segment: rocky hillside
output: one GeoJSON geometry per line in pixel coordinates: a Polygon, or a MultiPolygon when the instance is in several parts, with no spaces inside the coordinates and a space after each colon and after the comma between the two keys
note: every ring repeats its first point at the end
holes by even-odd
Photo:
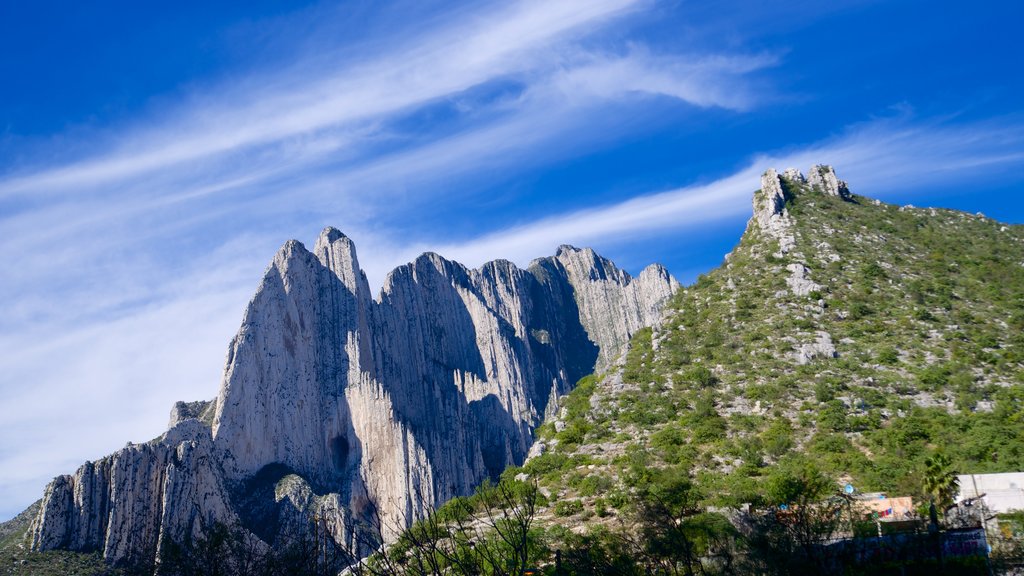
{"type": "Polygon", "coordinates": [[[590,251],[567,247],[523,270],[500,260],[473,271],[429,253],[392,273],[378,298],[371,298],[350,241],[334,229],[325,230],[312,251],[289,242],[274,259],[231,345],[221,393],[214,402],[176,405],[168,434],[148,444],[134,445],[51,483],[31,527],[31,546],[100,552],[109,560],[152,566],[158,550],[203,534],[217,522],[242,529],[231,542],[257,542],[233,562],[314,524],[347,550],[358,549],[361,526],[376,519],[388,541],[431,508],[501,474],[503,481],[468,499],[456,498],[375,561],[398,562],[380,574],[417,572],[410,562],[439,562],[454,573],[507,573],[560,558],[577,573],[633,573],[680,568],[723,573],[808,573],[774,538],[793,527],[789,520],[765,527],[747,526],[795,496],[823,498],[847,482],[861,490],[922,497],[925,460],[942,454],[957,473],[1024,471],[1024,228],[957,211],[892,206],[854,194],[829,166],[814,166],[806,177],[795,170],[764,173],[746,232],[723,264],[683,290],[658,266],[633,279],[590,251]],[[500,532],[518,526],[519,540],[500,532]]]}
{"type": "Polygon", "coordinates": [[[637,332],[622,366],[584,382],[563,402],[556,419],[540,428],[533,454],[519,477],[537,479],[555,502],[547,517],[584,533],[628,513],[640,489],[674,479],[693,484],[691,495],[701,507],[725,510],[772,502],[773,478],[788,470],[819,470],[834,488],[850,481],[860,490],[921,497],[924,458],[942,451],[958,473],[1024,470],[1024,228],[957,211],[893,206],[853,194],[830,167],[815,166],[807,177],[794,170],[766,172],[753,200],[754,214],[742,239],[723,264],[674,296],[658,326],[637,332]]]}
{"type": "Polygon", "coordinates": [[[146,444],[131,444],[112,455],[55,479],[47,488],[29,532],[31,549],[99,552],[108,562],[150,571],[164,552],[205,535],[215,526],[227,525],[247,532],[256,548],[279,545],[281,537],[314,527],[348,550],[372,545],[365,532],[388,540],[430,509],[523,462],[535,431],[554,404],[581,376],[608,368],[635,332],[654,323],[678,284],[661,266],[650,266],[634,279],[588,249],[561,247],[556,256],[537,260],[525,271],[506,261],[494,261],[474,271],[430,253],[390,273],[378,298],[372,296],[350,239],[328,227],[309,251],[300,242],[288,241],[273,259],[229,348],[222,386],[215,401],[175,405],[167,434],[146,444]]]}

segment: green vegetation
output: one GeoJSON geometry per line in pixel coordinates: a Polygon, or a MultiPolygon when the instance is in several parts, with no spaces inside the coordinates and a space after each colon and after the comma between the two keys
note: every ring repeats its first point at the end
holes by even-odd
{"type": "MultiPolygon", "coordinates": [[[[902,209],[858,198],[851,202],[817,193],[801,183],[788,183],[796,249],[780,257],[771,254],[777,246],[752,227],[722,267],[702,276],[672,301],[663,327],[640,330],[634,337],[620,376],[625,386],[612,395],[598,380],[588,379],[565,401],[570,413],[553,451],[542,458],[572,466],[573,455],[593,452],[595,426],[620,443],[619,451],[642,445],[651,466],[693,463],[712,505],[732,502],[732,494],[754,487],[763,496],[765,471],[791,450],[799,450],[830,478],[847,477],[863,489],[924,495],[920,482],[927,456],[944,446],[953,471],[990,472],[1024,469],[1024,264],[1024,232],[983,218],[945,210],[902,209]],[[830,334],[839,358],[820,358],[801,366],[793,358],[801,342],[813,342],[820,331],[830,334]],[[802,262],[820,288],[802,298],[786,288],[787,263],[802,262]]],[[[609,462],[616,474],[624,474],[628,459],[620,457],[609,462]]],[[[558,485],[557,476],[541,478],[542,484],[558,485]]]]}
{"type": "MultiPolygon", "coordinates": [[[[551,515],[587,523],[594,535],[566,537],[566,542],[598,549],[607,570],[640,553],[623,545],[610,522],[639,523],[646,499],[669,477],[687,485],[692,511],[771,507],[807,499],[797,509],[812,510],[810,503],[832,499],[841,485],[849,481],[862,491],[877,491],[948,503],[952,474],[1024,470],[1024,229],[953,211],[900,208],[857,197],[848,202],[790,181],[786,186],[795,248],[780,256],[777,242],[752,225],[724,264],[675,295],[660,326],[636,332],[620,372],[586,379],[562,403],[566,408],[556,425],[546,424],[538,438],[548,450],[522,469],[557,501],[551,515]],[[824,332],[837,352],[798,362],[799,347],[816,342],[824,332]],[[801,297],[787,283],[794,263],[805,265],[814,288],[801,297]],[[593,490],[597,478],[612,485],[593,490]]],[[[823,571],[785,522],[773,524],[769,513],[760,533],[787,559],[802,546],[804,567],[786,564],[792,571],[823,571]]],[[[809,517],[800,521],[819,536],[837,528],[809,517]]],[[[741,545],[763,556],[769,552],[756,538],[741,545]]],[[[594,552],[577,559],[594,569],[594,552]]],[[[675,567],[686,566],[686,558],[675,558],[675,567]]]]}
{"type": "Polygon", "coordinates": [[[959,488],[959,483],[951,467],[951,460],[943,454],[939,453],[925,459],[925,467],[923,483],[924,491],[941,511],[952,505],[959,488]]]}
{"type": "Polygon", "coordinates": [[[6,567],[4,574],[9,574],[13,576],[65,576],[72,574],[83,576],[120,576],[128,574],[120,569],[111,567],[106,564],[98,553],[87,554],[56,550],[41,553],[33,552],[18,554],[5,554],[1,557],[6,567]]]}
{"type": "MultiPolygon", "coordinates": [[[[357,574],[521,574],[530,567],[552,574],[871,574],[880,566],[857,566],[854,551],[823,545],[839,534],[872,535],[854,520],[839,487],[849,481],[863,492],[878,491],[948,505],[957,473],[1024,471],[1024,229],[953,211],[899,208],[856,197],[850,202],[787,180],[785,187],[795,246],[785,254],[753,224],[724,263],[678,293],[668,305],[662,325],[636,332],[620,369],[581,379],[572,393],[560,400],[558,418],[537,428],[536,439],[545,449],[520,467],[506,470],[499,482],[482,486],[473,496],[452,500],[404,533],[396,545],[364,562],[342,550],[322,551],[307,534],[265,558],[264,568],[286,566],[296,575],[347,567],[357,574]],[[807,268],[808,289],[791,288],[796,263],[807,268]],[[836,353],[797,354],[830,341],[836,353]]],[[[178,543],[168,574],[240,554],[247,544],[227,527],[195,542],[178,543]]],[[[1023,520],[1012,516],[999,525],[1008,532],[992,570],[1019,560],[1023,520]]],[[[920,564],[906,574],[987,573],[987,567],[973,561],[920,564]]],[[[896,574],[907,566],[882,566],[896,574]]],[[[96,561],[78,554],[76,562],[96,561]]]]}

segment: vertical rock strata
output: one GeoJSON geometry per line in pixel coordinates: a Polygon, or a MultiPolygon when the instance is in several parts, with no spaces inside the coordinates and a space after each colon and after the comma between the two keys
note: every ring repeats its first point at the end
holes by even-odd
{"type": "Polygon", "coordinates": [[[270,544],[276,535],[265,527],[293,525],[312,510],[331,510],[331,532],[339,543],[352,543],[352,525],[379,514],[386,539],[439,503],[472,490],[478,483],[525,459],[535,428],[578,378],[614,362],[635,330],[656,323],[661,305],[679,286],[662,266],[650,266],[634,279],[590,250],[563,246],[555,256],[534,261],[525,271],[506,261],[493,261],[474,271],[430,253],[390,273],[377,300],[372,298],[350,239],[328,227],[310,252],[295,240],[285,244],[272,261],[229,348],[223,383],[213,406],[179,404],[172,412],[172,430],[150,444],[128,447],[96,463],[87,463],[73,475],[58,477],[48,488],[32,530],[35,549],[101,550],[110,561],[153,562],[162,538],[179,539],[218,522],[241,522],[270,544]],[[200,422],[212,414],[212,428],[200,422]]]}
{"type": "Polygon", "coordinates": [[[816,165],[811,169],[807,183],[813,187],[819,188],[823,193],[849,200],[852,197],[846,182],[838,179],[833,168],[826,165],[816,165]]]}
{"type": "Polygon", "coordinates": [[[235,521],[209,429],[196,419],[181,422],[158,439],[146,444],[129,445],[112,455],[95,462],[87,462],[73,474],[57,477],[46,489],[40,510],[31,528],[33,548],[38,550],[61,549],[102,552],[105,558],[135,565],[152,565],[162,538],[171,538],[178,541],[190,535],[195,536],[215,522],[231,523],[235,521]]]}
{"type": "Polygon", "coordinates": [[[756,192],[753,198],[753,221],[762,232],[778,241],[779,249],[774,255],[779,258],[791,251],[795,245],[792,229],[792,223],[785,203],[793,197],[787,190],[787,186],[809,186],[829,195],[836,196],[848,201],[853,199],[846,182],[838,179],[833,168],[827,165],[814,165],[809,172],[810,177],[806,178],[797,170],[793,168],[786,169],[781,176],[773,168],[769,168],[761,177],[761,189],[756,192]]]}

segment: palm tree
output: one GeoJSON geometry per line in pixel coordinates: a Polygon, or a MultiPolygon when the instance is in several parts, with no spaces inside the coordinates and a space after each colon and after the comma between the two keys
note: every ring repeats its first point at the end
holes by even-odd
{"type": "Polygon", "coordinates": [[[923,485],[925,491],[940,509],[944,510],[953,504],[955,497],[959,490],[959,481],[951,467],[952,463],[951,459],[943,453],[938,453],[925,459],[925,469],[923,485]]]}

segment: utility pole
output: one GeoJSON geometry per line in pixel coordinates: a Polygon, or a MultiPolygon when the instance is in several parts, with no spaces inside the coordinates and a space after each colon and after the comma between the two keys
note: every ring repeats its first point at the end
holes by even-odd
{"type": "Polygon", "coordinates": [[[931,499],[929,509],[929,525],[928,530],[933,543],[936,558],[941,569],[943,566],[941,534],[937,516],[937,512],[934,499],[931,499]]]}

